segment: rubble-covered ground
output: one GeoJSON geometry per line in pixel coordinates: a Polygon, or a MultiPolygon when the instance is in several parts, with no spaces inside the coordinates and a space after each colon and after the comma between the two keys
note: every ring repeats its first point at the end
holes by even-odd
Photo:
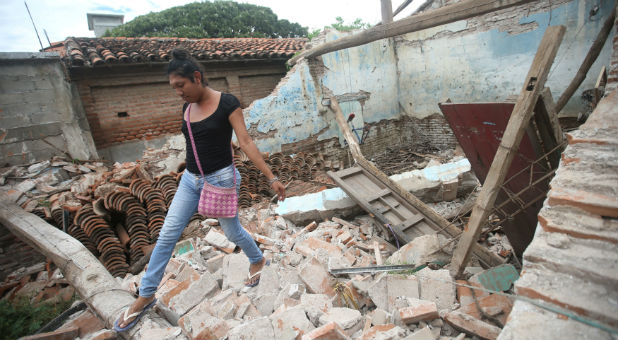
{"type": "MultiPolygon", "coordinates": [[[[190,338],[267,339],[433,339],[496,338],[513,304],[508,298],[456,285],[447,270],[438,265],[416,271],[370,273],[366,272],[334,276],[329,269],[401,264],[448,263],[454,244],[440,235],[425,235],[397,248],[369,216],[364,215],[348,220],[336,218],[299,225],[274,213],[275,204],[265,199],[251,207],[240,209],[241,221],[271,262],[263,269],[259,286],[252,288],[244,287],[249,265],[247,257],[223,235],[216,219],[194,218],[183,233],[157,294],[157,310],[177,327],[160,334],[146,329],[141,333],[144,338],[172,338],[181,332],[190,338]]],[[[183,153],[170,144],[162,150],[149,150],[138,163],[111,164],[103,162],[70,162],[59,158],[25,167],[11,167],[0,170],[0,191],[23,208],[53,222],[53,206],[76,210],[108,194],[111,186],[117,188],[139,179],[150,180],[177,170],[183,153]]],[[[59,271],[46,268],[39,271],[23,268],[8,276],[0,293],[5,300],[29,290],[40,298],[61,290],[66,295],[67,284],[59,271]]],[[[80,339],[112,339],[117,335],[105,328],[90,310],[73,314],[58,331],[78,327],[80,339]]],[[[334,187],[325,173],[316,171],[310,180],[291,179],[287,195],[297,196],[334,187]]],[[[452,201],[431,203],[431,207],[450,220],[456,221],[474,198],[459,197],[452,201]]],[[[490,249],[505,257],[511,252],[508,243],[501,233],[488,233],[485,240],[490,249]]],[[[135,293],[143,271],[134,275],[130,273],[117,278],[122,288],[135,293]]],[[[461,283],[480,287],[481,268],[472,263],[466,272],[470,280],[461,283]]],[[[448,160],[452,152],[414,161],[421,167],[437,160],[448,160]]]]}

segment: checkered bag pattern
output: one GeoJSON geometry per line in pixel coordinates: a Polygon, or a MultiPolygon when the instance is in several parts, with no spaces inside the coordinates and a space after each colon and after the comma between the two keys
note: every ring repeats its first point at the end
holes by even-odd
{"type": "MultiPolygon", "coordinates": [[[[229,188],[225,187],[219,187],[205,182],[200,195],[200,199],[198,205],[198,213],[205,216],[215,218],[231,218],[236,216],[238,201],[236,189],[236,172],[234,167],[233,175],[234,181],[233,186],[229,188]]],[[[201,175],[204,176],[204,174],[197,153],[194,140],[191,129],[190,116],[191,104],[189,104],[187,114],[187,126],[193,149],[194,156],[201,175]]],[[[232,161],[233,159],[233,147],[232,149],[232,161]]]]}
{"type": "Polygon", "coordinates": [[[237,194],[235,186],[230,188],[215,186],[205,182],[201,192],[200,199],[198,205],[198,213],[205,216],[216,218],[220,217],[227,218],[231,218],[236,216],[238,201],[237,194]]]}

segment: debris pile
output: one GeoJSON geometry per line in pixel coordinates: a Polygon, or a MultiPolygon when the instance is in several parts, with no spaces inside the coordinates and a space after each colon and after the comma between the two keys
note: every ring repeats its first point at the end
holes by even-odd
{"type": "Polygon", "coordinates": [[[3,283],[0,284],[0,299],[12,301],[22,298],[29,299],[30,305],[37,305],[41,303],[55,304],[61,302],[68,302],[74,297],[75,290],[63,276],[59,269],[52,269],[52,265],[42,262],[28,267],[23,267],[9,274],[3,283]]]}
{"type": "MultiPolygon", "coordinates": [[[[189,238],[178,243],[156,295],[158,312],[191,339],[214,338],[241,339],[263,338],[284,339],[392,339],[408,337],[412,339],[463,339],[469,335],[494,340],[512,305],[507,297],[486,293],[482,275],[490,277],[481,267],[470,267],[467,272],[469,281],[454,281],[444,266],[450,259],[453,246],[441,234],[420,236],[399,249],[385,240],[369,216],[360,216],[350,222],[335,217],[328,221],[299,226],[267,209],[241,209],[241,220],[255,220],[251,234],[270,262],[262,271],[259,285],[252,288],[245,287],[249,265],[248,258],[232,243],[226,239],[216,221],[211,219],[200,222],[207,236],[201,238],[189,238]],[[409,269],[402,271],[379,271],[383,266],[409,264],[409,269]],[[332,274],[343,268],[354,272],[346,274],[332,274]],[[473,290],[457,284],[479,288],[473,290]]],[[[121,282],[123,289],[136,293],[143,272],[137,275],[128,274],[121,282]]]]}
{"type": "MultiPolygon", "coordinates": [[[[168,154],[175,149],[168,146],[157,152],[149,150],[146,158],[136,163],[130,162],[109,166],[104,162],[70,162],[59,157],[25,167],[15,166],[3,169],[0,173],[0,190],[11,200],[27,211],[35,214],[66,232],[79,241],[98,258],[113,275],[122,277],[128,273],[130,268],[148,253],[157,238],[181,176],[179,172],[154,175],[145,168],[156,169],[152,164],[161,153],[168,154]]],[[[275,174],[284,182],[293,181],[300,185],[315,178],[324,179],[325,160],[323,156],[301,153],[292,156],[277,154],[263,154],[264,159],[270,164],[275,174]]],[[[240,207],[247,207],[259,202],[270,199],[273,194],[265,178],[240,149],[235,154],[237,166],[243,178],[239,196],[240,207]]],[[[313,183],[313,189],[299,189],[301,193],[316,190],[313,183]]],[[[181,171],[184,167],[179,163],[176,170],[181,171]]],[[[198,215],[191,220],[204,219],[198,215]]]]}

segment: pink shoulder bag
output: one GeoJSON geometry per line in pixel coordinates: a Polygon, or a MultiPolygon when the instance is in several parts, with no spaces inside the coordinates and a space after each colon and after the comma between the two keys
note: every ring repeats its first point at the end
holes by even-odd
{"type": "MultiPolygon", "coordinates": [[[[234,167],[233,176],[234,180],[234,184],[232,188],[214,186],[205,181],[202,189],[198,206],[198,213],[207,217],[220,218],[231,218],[236,216],[238,201],[236,187],[236,174],[233,157],[233,147],[232,150],[232,164],[234,167]]],[[[191,129],[190,114],[191,104],[189,104],[187,115],[187,125],[194,155],[197,165],[202,176],[205,177],[200,163],[191,129]]]]}

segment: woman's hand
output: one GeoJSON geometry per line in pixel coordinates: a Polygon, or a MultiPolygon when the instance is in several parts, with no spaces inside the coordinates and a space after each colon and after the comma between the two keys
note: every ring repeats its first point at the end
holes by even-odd
{"type": "Polygon", "coordinates": [[[276,192],[280,201],[284,201],[286,196],[285,195],[285,188],[283,184],[278,180],[273,181],[271,184],[272,189],[276,192]]]}

